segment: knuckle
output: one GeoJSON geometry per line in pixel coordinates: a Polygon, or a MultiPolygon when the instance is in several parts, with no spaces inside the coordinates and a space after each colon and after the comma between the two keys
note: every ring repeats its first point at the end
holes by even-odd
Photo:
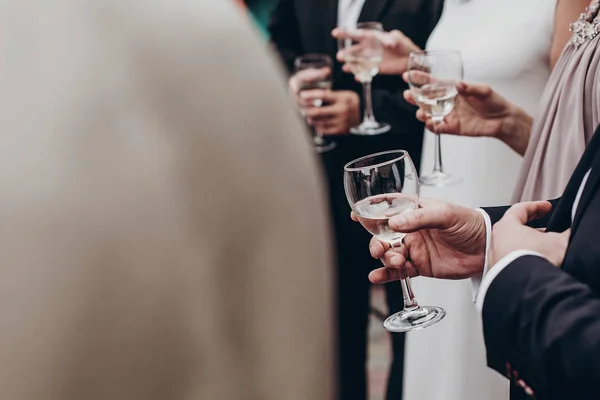
{"type": "Polygon", "coordinates": [[[440,206],[440,213],[441,217],[445,219],[449,219],[452,215],[453,214],[453,210],[451,205],[447,203],[442,203],[440,206]]]}

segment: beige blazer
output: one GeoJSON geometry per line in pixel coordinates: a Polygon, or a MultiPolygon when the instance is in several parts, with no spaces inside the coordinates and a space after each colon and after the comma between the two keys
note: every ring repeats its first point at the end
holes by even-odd
{"type": "Polygon", "coordinates": [[[227,0],[0,0],[0,400],[317,400],[331,398],[332,309],[328,237],[321,179],[307,135],[288,101],[282,76],[243,16],[227,0]]]}

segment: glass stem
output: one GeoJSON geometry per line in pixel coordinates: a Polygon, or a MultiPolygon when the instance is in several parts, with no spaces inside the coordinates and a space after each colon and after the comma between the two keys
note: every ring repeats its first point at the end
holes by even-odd
{"type": "MultiPolygon", "coordinates": [[[[314,128],[313,127],[314,137],[314,141],[317,146],[323,146],[327,143],[324,137],[324,134],[318,130],[314,128]]],[[[315,104],[316,107],[321,107],[322,105],[322,101],[318,99],[318,104],[319,105],[315,104]]]]}
{"type": "MultiPolygon", "coordinates": [[[[434,172],[443,173],[443,168],[441,150],[441,134],[437,133],[434,133],[435,137],[434,148],[435,153],[434,158],[434,172]]],[[[434,126],[439,124],[443,121],[443,117],[441,120],[434,118],[433,119],[434,126]]]]}
{"type": "MultiPolygon", "coordinates": [[[[404,311],[415,311],[421,308],[418,303],[415,297],[414,293],[412,289],[410,278],[407,273],[406,268],[403,268],[400,272],[400,282],[402,290],[404,303],[404,311]]],[[[394,251],[401,246],[401,241],[399,246],[392,244],[392,247],[394,251]]]]}
{"type": "Polygon", "coordinates": [[[400,281],[402,289],[404,302],[404,311],[412,311],[420,309],[420,307],[416,299],[412,290],[410,279],[406,274],[404,279],[403,277],[400,281]]]}
{"type": "Polygon", "coordinates": [[[373,111],[372,98],[372,92],[371,81],[367,81],[362,83],[363,88],[364,106],[364,116],[363,121],[367,122],[374,122],[375,120],[373,111]]]}

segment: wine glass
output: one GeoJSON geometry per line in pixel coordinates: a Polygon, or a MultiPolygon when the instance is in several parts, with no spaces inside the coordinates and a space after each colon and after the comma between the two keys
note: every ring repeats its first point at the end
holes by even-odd
{"type": "MultiPolygon", "coordinates": [[[[456,84],[463,78],[463,65],[461,55],[458,51],[445,50],[441,51],[423,51],[411,53],[409,57],[408,70],[408,83],[416,102],[420,107],[432,120],[434,124],[442,123],[445,117],[453,110],[455,99],[458,94],[456,84]]],[[[421,177],[421,184],[428,186],[446,186],[459,183],[461,178],[446,173],[443,168],[441,152],[441,134],[436,134],[435,141],[434,168],[432,173],[421,177]]]]}
{"type": "MultiPolygon", "coordinates": [[[[315,90],[331,90],[332,86],[332,59],[328,55],[322,54],[307,54],[296,58],[294,64],[294,71],[293,81],[294,89],[298,94],[302,91],[315,90]]],[[[330,151],[336,147],[336,143],[325,138],[323,134],[313,129],[314,134],[313,137],[315,148],[318,153],[330,151]]],[[[314,107],[321,107],[324,103],[322,99],[314,99],[314,107]]]]}
{"type": "MultiPolygon", "coordinates": [[[[364,101],[364,115],[362,123],[358,126],[350,129],[350,132],[357,135],[376,135],[388,132],[391,128],[389,124],[377,121],[374,116],[372,102],[372,91],[371,84],[374,76],[378,74],[383,55],[383,45],[375,35],[366,35],[359,41],[348,38],[339,40],[338,43],[339,50],[342,50],[344,55],[344,61],[350,68],[355,77],[363,85],[364,101]]],[[[356,31],[378,31],[383,32],[383,28],[380,22],[361,22],[356,25],[356,31]]]]}
{"type": "MultiPolygon", "coordinates": [[[[344,185],[347,198],[354,213],[363,227],[381,241],[389,243],[393,249],[399,249],[406,234],[393,231],[388,224],[390,218],[405,212],[414,210],[418,207],[419,195],[419,183],[417,171],[411,158],[405,150],[393,150],[369,155],[350,162],[344,166],[344,185]]],[[[384,327],[391,332],[405,332],[430,326],[442,320],[446,314],[445,310],[439,307],[419,305],[411,288],[410,280],[405,271],[401,271],[401,285],[404,301],[404,309],[388,317],[384,323],[384,327]]]]}

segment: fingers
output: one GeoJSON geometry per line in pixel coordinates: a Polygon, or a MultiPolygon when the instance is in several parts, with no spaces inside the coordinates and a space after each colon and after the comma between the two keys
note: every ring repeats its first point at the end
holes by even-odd
{"type": "Polygon", "coordinates": [[[551,203],[544,201],[536,201],[534,202],[526,202],[518,203],[514,205],[505,213],[504,218],[513,218],[523,225],[533,220],[541,218],[548,214],[551,211],[552,207],[551,203]]]}
{"type": "Polygon", "coordinates": [[[347,32],[346,30],[338,27],[336,27],[336,28],[332,30],[331,35],[336,39],[342,39],[346,38],[347,32]]]}
{"type": "Polygon", "coordinates": [[[452,130],[450,129],[448,124],[445,120],[441,122],[435,123],[434,123],[430,117],[426,117],[427,119],[425,122],[426,128],[431,132],[437,134],[453,134],[452,130]]]}
{"type": "Polygon", "coordinates": [[[361,38],[366,34],[369,32],[365,32],[361,30],[347,29],[346,29],[338,27],[334,29],[333,29],[331,34],[335,39],[342,40],[348,39],[357,40],[361,38]]]}
{"type": "Polygon", "coordinates": [[[322,107],[316,107],[308,108],[303,110],[304,115],[308,123],[312,125],[319,122],[323,122],[329,119],[333,119],[339,112],[339,106],[324,106],[322,107]]]}
{"type": "Polygon", "coordinates": [[[454,219],[461,217],[457,213],[458,208],[454,209],[451,205],[444,203],[428,208],[421,208],[416,210],[392,217],[389,221],[390,228],[397,232],[409,233],[424,229],[444,229],[451,226],[454,219]]]}
{"type": "MultiPolygon", "coordinates": [[[[427,115],[423,109],[419,108],[416,113],[416,118],[420,121],[425,123],[427,129],[431,132],[439,134],[449,132],[448,126],[446,121],[439,123],[434,123],[431,118],[431,117],[427,115]]],[[[410,90],[404,90],[403,95],[404,99],[410,104],[414,105],[418,105],[416,101],[414,96],[410,90]]]]}
{"type": "Polygon", "coordinates": [[[382,44],[386,47],[396,47],[401,45],[410,43],[410,39],[404,35],[401,31],[397,30],[391,30],[388,34],[380,35],[380,40],[382,44]]]}
{"type": "Polygon", "coordinates": [[[314,107],[315,101],[319,101],[322,103],[334,103],[336,99],[336,95],[333,91],[329,90],[324,90],[317,89],[313,90],[307,90],[303,91],[298,94],[298,102],[301,107],[314,107]]]}
{"type": "Polygon", "coordinates": [[[384,256],[385,252],[389,250],[390,246],[389,244],[381,242],[375,238],[372,238],[369,247],[370,252],[372,257],[378,259],[382,258],[384,256]]]}
{"type": "Polygon", "coordinates": [[[571,236],[571,230],[570,228],[560,234],[564,240],[565,239],[568,242],[571,236]]]}
{"type": "Polygon", "coordinates": [[[417,111],[416,116],[419,121],[427,123],[428,121],[431,122],[431,118],[428,117],[424,110],[420,109],[418,110],[417,111]]]}
{"type": "Polygon", "coordinates": [[[409,72],[407,71],[402,74],[402,79],[403,79],[405,83],[409,83],[409,72]]]}
{"type": "Polygon", "coordinates": [[[406,101],[410,104],[415,105],[417,105],[416,101],[413,94],[410,90],[409,91],[408,89],[403,92],[403,96],[406,101]]]}
{"type": "Polygon", "coordinates": [[[368,277],[371,282],[375,284],[382,284],[399,280],[400,278],[399,270],[394,268],[383,267],[374,270],[370,272],[368,277]]]}
{"type": "Polygon", "coordinates": [[[403,78],[405,82],[416,86],[416,87],[420,87],[429,83],[432,82],[432,76],[427,72],[422,71],[418,70],[409,70],[403,74],[403,78]]]}
{"type": "Polygon", "coordinates": [[[470,84],[463,82],[459,82],[457,85],[457,90],[460,95],[467,96],[471,96],[481,98],[487,98],[492,94],[492,90],[490,86],[481,84],[470,84]]]}
{"type": "Polygon", "coordinates": [[[350,128],[342,122],[338,120],[331,122],[327,121],[317,122],[314,124],[314,128],[319,132],[324,135],[330,136],[333,135],[339,135],[346,134],[350,128]]]}
{"type": "Polygon", "coordinates": [[[411,261],[407,261],[402,268],[398,268],[382,267],[374,270],[370,272],[368,277],[371,282],[375,284],[382,284],[397,281],[404,278],[409,277],[413,278],[419,276],[417,271],[411,261]]]}

